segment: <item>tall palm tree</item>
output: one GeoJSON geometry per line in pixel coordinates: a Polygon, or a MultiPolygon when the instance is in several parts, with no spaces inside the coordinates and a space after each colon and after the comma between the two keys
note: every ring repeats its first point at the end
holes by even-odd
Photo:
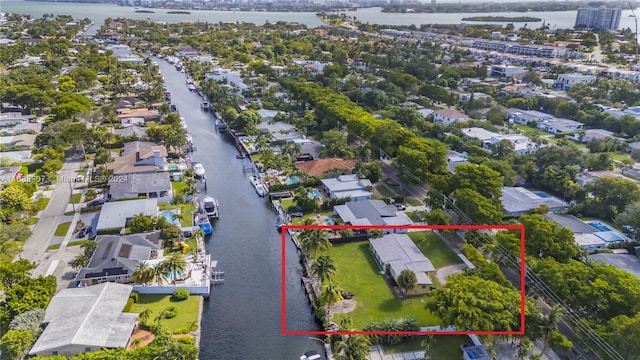
{"type": "Polygon", "coordinates": [[[319,279],[321,283],[330,282],[334,274],[336,269],[331,258],[328,256],[321,256],[314,260],[311,265],[310,270],[311,274],[315,276],[319,279]]]}
{"type": "Polygon", "coordinates": [[[321,303],[328,307],[338,302],[343,300],[342,294],[342,290],[338,284],[330,282],[324,286],[320,295],[319,299],[321,303]]]}
{"type": "Polygon", "coordinates": [[[80,248],[84,250],[85,255],[89,257],[93,254],[97,247],[97,242],[93,240],[87,240],[85,241],[84,241],[80,247],[80,248]]]}
{"type": "Polygon", "coordinates": [[[370,351],[369,347],[371,344],[368,337],[361,335],[350,336],[346,335],[336,344],[336,349],[335,360],[364,360],[368,358],[370,351]]]}
{"type": "Polygon", "coordinates": [[[548,314],[542,316],[540,327],[542,338],[544,345],[541,356],[545,354],[549,347],[549,341],[552,335],[558,328],[558,323],[562,315],[562,309],[558,305],[554,305],[550,310],[548,314]]]}
{"type": "Polygon", "coordinates": [[[300,234],[299,238],[302,251],[307,254],[313,259],[318,253],[326,251],[330,249],[332,245],[327,236],[325,230],[303,230],[300,234]]]}
{"type": "Polygon", "coordinates": [[[134,271],[132,274],[132,278],[133,278],[136,284],[142,284],[146,286],[148,283],[152,281],[155,275],[154,273],[154,269],[144,262],[138,262],[134,271]]]}
{"type": "Polygon", "coordinates": [[[152,269],[152,271],[158,286],[161,286],[162,282],[167,279],[166,272],[166,270],[164,262],[163,262],[156,264],[152,269]]]}
{"type": "Polygon", "coordinates": [[[172,274],[172,281],[175,286],[176,279],[179,275],[184,273],[187,267],[187,264],[184,257],[182,253],[171,253],[162,263],[166,273],[172,274]]]}
{"type": "Polygon", "coordinates": [[[141,323],[148,326],[147,322],[151,317],[153,313],[152,309],[146,308],[142,312],[138,314],[139,320],[140,318],[141,323]]]}
{"type": "Polygon", "coordinates": [[[89,262],[89,258],[84,254],[82,254],[78,256],[72,261],[71,265],[73,269],[78,270],[87,266],[89,262]]]}

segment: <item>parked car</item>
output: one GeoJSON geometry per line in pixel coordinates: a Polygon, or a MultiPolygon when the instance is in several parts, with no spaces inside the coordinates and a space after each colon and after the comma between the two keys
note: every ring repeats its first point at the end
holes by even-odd
{"type": "Polygon", "coordinates": [[[297,211],[297,212],[290,213],[290,216],[293,217],[302,217],[305,215],[301,212],[297,211]]]}
{"type": "Polygon", "coordinates": [[[402,211],[406,210],[406,206],[402,204],[396,204],[395,206],[397,210],[402,211]]]}
{"type": "Polygon", "coordinates": [[[79,232],[78,237],[79,238],[83,238],[91,234],[92,230],[93,230],[91,225],[85,227],[79,232]]]}

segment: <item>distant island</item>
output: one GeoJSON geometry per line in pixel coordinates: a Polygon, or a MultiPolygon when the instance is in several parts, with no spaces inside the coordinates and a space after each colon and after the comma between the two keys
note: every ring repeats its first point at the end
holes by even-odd
{"type": "Polygon", "coordinates": [[[474,17],[466,17],[462,18],[462,21],[467,21],[490,22],[539,22],[543,20],[540,18],[524,16],[513,17],[497,16],[476,16],[474,17]]]}
{"type": "Polygon", "coordinates": [[[167,14],[191,14],[191,12],[187,11],[168,11],[167,14]]]}
{"type": "Polygon", "coordinates": [[[149,10],[136,10],[135,13],[155,13],[155,11],[149,10]]]}

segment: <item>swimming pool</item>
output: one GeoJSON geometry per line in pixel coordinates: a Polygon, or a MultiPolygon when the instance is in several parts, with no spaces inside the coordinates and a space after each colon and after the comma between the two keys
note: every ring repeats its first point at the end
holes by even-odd
{"type": "Polygon", "coordinates": [[[546,193],[541,191],[534,191],[533,193],[537,195],[538,197],[543,198],[547,198],[550,196],[546,193]]]}
{"type": "Polygon", "coordinates": [[[178,214],[171,210],[166,210],[161,212],[158,215],[158,217],[162,217],[166,219],[167,222],[171,224],[175,224],[176,222],[176,218],[173,216],[178,214]]]}
{"type": "MultiPolygon", "coordinates": [[[[186,273],[183,271],[179,271],[175,274],[177,274],[177,276],[175,279],[176,281],[181,280],[186,278],[186,273]]],[[[165,275],[167,282],[172,283],[174,280],[174,273],[172,272],[167,272],[165,275]]]]}
{"type": "Polygon", "coordinates": [[[335,225],[335,219],[333,218],[326,218],[322,220],[323,224],[326,225],[335,225]]]}
{"type": "Polygon", "coordinates": [[[320,193],[317,189],[314,189],[309,192],[308,196],[313,199],[319,199],[321,198],[321,194],[320,193]]]}
{"type": "Polygon", "coordinates": [[[597,230],[601,232],[612,231],[612,229],[606,225],[600,222],[596,221],[592,222],[589,222],[588,225],[597,230]]]}
{"type": "Polygon", "coordinates": [[[300,181],[299,177],[295,176],[287,176],[285,179],[285,184],[288,185],[292,185],[300,183],[300,181]]]}

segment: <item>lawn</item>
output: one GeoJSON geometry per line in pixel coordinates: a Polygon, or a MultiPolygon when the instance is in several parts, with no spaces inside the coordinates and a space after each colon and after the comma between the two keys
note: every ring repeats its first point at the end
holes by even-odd
{"type": "Polygon", "coordinates": [[[67,222],[59,224],[54,233],[55,236],[64,236],[66,235],[71,224],[71,222],[67,222]]]}
{"type": "Polygon", "coordinates": [[[297,217],[292,219],[291,221],[291,225],[302,225],[304,224],[304,220],[308,218],[316,220],[315,219],[318,215],[330,217],[334,215],[334,212],[331,210],[327,211],[319,212],[313,212],[315,213],[308,214],[302,217],[297,217]]]}
{"type": "Polygon", "coordinates": [[[382,196],[387,198],[396,196],[396,194],[389,189],[385,184],[381,183],[380,183],[376,185],[375,190],[379,192],[382,196]]]}
{"type": "Polygon", "coordinates": [[[409,232],[408,235],[425,256],[428,257],[436,269],[448,265],[456,264],[462,262],[455,252],[448,247],[447,245],[438,235],[431,231],[422,231],[418,232],[409,232]]]}
{"type": "MultiPolygon", "coordinates": [[[[368,242],[355,242],[346,244],[335,245],[328,251],[328,255],[333,259],[336,269],[334,279],[345,291],[353,293],[357,302],[357,308],[352,312],[345,315],[351,317],[353,329],[361,329],[373,321],[378,321],[390,318],[401,318],[407,316],[413,317],[420,326],[437,325],[438,321],[436,317],[426,310],[421,302],[425,297],[412,297],[410,301],[403,301],[395,296],[380,273],[380,269],[370,252],[368,242]]],[[[332,321],[339,323],[342,315],[335,315],[332,321]]]]}
{"type": "Polygon", "coordinates": [[[195,204],[190,202],[185,204],[180,204],[180,212],[182,216],[182,220],[183,226],[193,226],[193,218],[192,214],[195,210],[195,204]]]}
{"type": "Polygon", "coordinates": [[[425,221],[415,212],[405,212],[405,216],[406,215],[414,222],[420,222],[425,221]]]}
{"type": "Polygon", "coordinates": [[[59,243],[57,244],[50,245],[47,249],[47,251],[52,250],[56,250],[60,248],[61,246],[61,244],[59,243]]]}
{"type": "Polygon", "coordinates": [[[423,204],[422,202],[416,199],[408,199],[408,202],[410,206],[422,206],[423,204]]]}
{"type": "Polygon", "coordinates": [[[37,211],[43,211],[46,207],[48,204],[51,198],[43,197],[33,203],[37,206],[37,211]]]}
{"type": "MultiPolygon", "coordinates": [[[[462,359],[462,352],[460,346],[471,342],[468,336],[462,335],[434,335],[435,342],[432,346],[432,355],[430,358],[433,360],[437,360],[462,359]]],[[[421,343],[424,337],[418,336],[410,339],[398,345],[393,346],[389,345],[385,345],[383,346],[385,354],[395,354],[404,352],[419,351],[423,350],[421,343]]]]}
{"type": "Polygon", "coordinates": [[[536,128],[525,125],[519,124],[515,124],[513,127],[520,131],[526,135],[536,135],[543,136],[550,135],[550,133],[544,131],[536,128]]]}
{"type": "Polygon", "coordinates": [[[82,197],[82,193],[74,193],[76,194],[72,194],[70,201],[72,203],[76,204],[80,203],[81,197],[82,197]]]}
{"type": "Polygon", "coordinates": [[[38,222],[39,218],[37,217],[30,217],[24,221],[26,225],[34,225],[38,222]]]}
{"type": "Polygon", "coordinates": [[[177,195],[182,189],[186,188],[187,184],[185,180],[181,180],[183,181],[175,182],[171,181],[171,186],[172,188],[175,192],[177,195]]]}
{"type": "Polygon", "coordinates": [[[148,326],[154,324],[156,318],[162,311],[170,306],[176,306],[178,309],[177,316],[171,319],[162,319],[161,324],[167,327],[173,334],[184,333],[188,333],[192,324],[197,324],[200,300],[200,296],[196,295],[192,295],[186,300],[178,302],[172,300],[172,295],[139,294],[138,302],[134,304],[130,311],[133,313],[139,313],[148,308],[152,313],[148,322],[142,325],[148,326]]]}
{"type": "Polygon", "coordinates": [[[281,199],[280,202],[282,207],[286,210],[290,207],[294,205],[294,202],[292,198],[290,199],[281,199]]]}

